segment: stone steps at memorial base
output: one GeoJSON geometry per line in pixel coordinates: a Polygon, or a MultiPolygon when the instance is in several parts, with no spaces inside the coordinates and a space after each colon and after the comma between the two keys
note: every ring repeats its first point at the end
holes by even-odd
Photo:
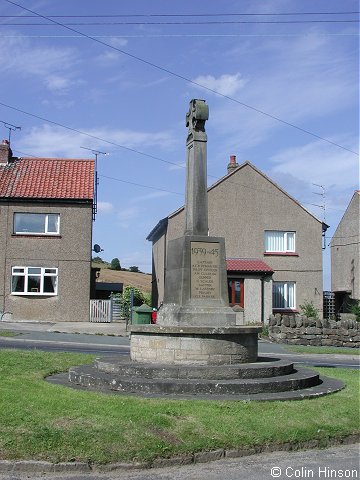
{"type": "Polygon", "coordinates": [[[313,387],[320,383],[318,374],[308,369],[300,368],[294,370],[291,374],[268,378],[220,380],[198,379],[153,379],[138,377],[126,377],[111,373],[100,371],[93,366],[80,366],[69,369],[69,382],[88,387],[95,387],[99,389],[108,389],[124,393],[135,394],[141,394],[186,395],[222,395],[235,396],[239,394],[255,394],[296,390],[313,387]]]}
{"type": "Polygon", "coordinates": [[[221,365],[187,365],[160,364],[142,363],[129,361],[127,357],[121,357],[117,356],[98,358],[94,361],[94,365],[99,371],[116,374],[125,377],[138,377],[152,379],[197,379],[220,380],[244,378],[244,379],[259,378],[266,378],[290,374],[294,371],[293,363],[283,360],[266,357],[258,357],[257,363],[221,365]]]}

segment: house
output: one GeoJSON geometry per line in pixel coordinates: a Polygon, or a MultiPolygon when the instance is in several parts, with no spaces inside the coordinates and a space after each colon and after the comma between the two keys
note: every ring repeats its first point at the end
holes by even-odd
{"type": "MultiPolygon", "coordinates": [[[[240,165],[236,163],[236,157],[231,155],[227,174],[208,188],[209,235],[225,238],[227,262],[227,272],[230,304],[244,310],[245,323],[256,321],[266,321],[271,313],[286,313],[299,311],[301,303],[312,302],[322,316],[322,239],[327,227],[280,187],[248,161],[240,165]]],[[[167,245],[169,240],[182,236],[184,231],[184,206],[158,222],[146,239],[152,242],[153,261],[152,278],[153,301],[159,305],[163,300],[167,245]]]]}
{"type": "Polygon", "coordinates": [[[13,320],[65,321],[89,321],[92,226],[94,207],[94,160],[84,160],[44,158],[14,158],[9,144],[5,139],[0,146],[0,243],[2,247],[0,254],[0,311],[8,313],[13,320]]]}
{"type": "Polygon", "coordinates": [[[335,313],[343,312],[349,300],[360,300],[360,273],[359,269],[360,247],[359,239],[360,231],[360,190],[355,191],[349,204],[333,236],[330,244],[331,250],[331,288],[335,295],[335,313]]]}

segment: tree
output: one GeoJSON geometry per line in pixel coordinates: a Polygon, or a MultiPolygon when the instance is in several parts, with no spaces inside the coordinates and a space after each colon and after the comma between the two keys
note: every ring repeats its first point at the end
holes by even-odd
{"type": "Polygon", "coordinates": [[[130,266],[129,269],[130,272],[134,272],[138,273],[139,271],[139,267],[135,266],[130,266]]]}
{"type": "Polygon", "coordinates": [[[92,260],[93,262],[98,263],[105,263],[101,257],[97,256],[95,257],[93,257],[92,260]]]}
{"type": "Polygon", "coordinates": [[[121,267],[120,262],[118,258],[113,258],[115,259],[112,259],[110,267],[111,270],[121,270],[121,267]]]}

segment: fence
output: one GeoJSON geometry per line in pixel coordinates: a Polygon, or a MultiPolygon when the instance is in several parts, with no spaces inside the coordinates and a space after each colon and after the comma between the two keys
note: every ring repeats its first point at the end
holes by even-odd
{"type": "Polygon", "coordinates": [[[90,300],[90,322],[104,322],[104,323],[112,321],[112,300],[90,300]]]}

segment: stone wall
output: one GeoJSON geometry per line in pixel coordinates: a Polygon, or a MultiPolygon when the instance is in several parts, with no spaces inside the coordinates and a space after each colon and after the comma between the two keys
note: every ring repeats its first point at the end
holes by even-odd
{"type": "Polygon", "coordinates": [[[348,347],[360,347],[360,323],[356,321],[355,315],[347,314],[341,314],[341,320],[337,321],[333,320],[308,318],[300,315],[283,315],[277,314],[271,316],[269,320],[269,339],[276,342],[297,345],[331,346],[348,347]]]}

